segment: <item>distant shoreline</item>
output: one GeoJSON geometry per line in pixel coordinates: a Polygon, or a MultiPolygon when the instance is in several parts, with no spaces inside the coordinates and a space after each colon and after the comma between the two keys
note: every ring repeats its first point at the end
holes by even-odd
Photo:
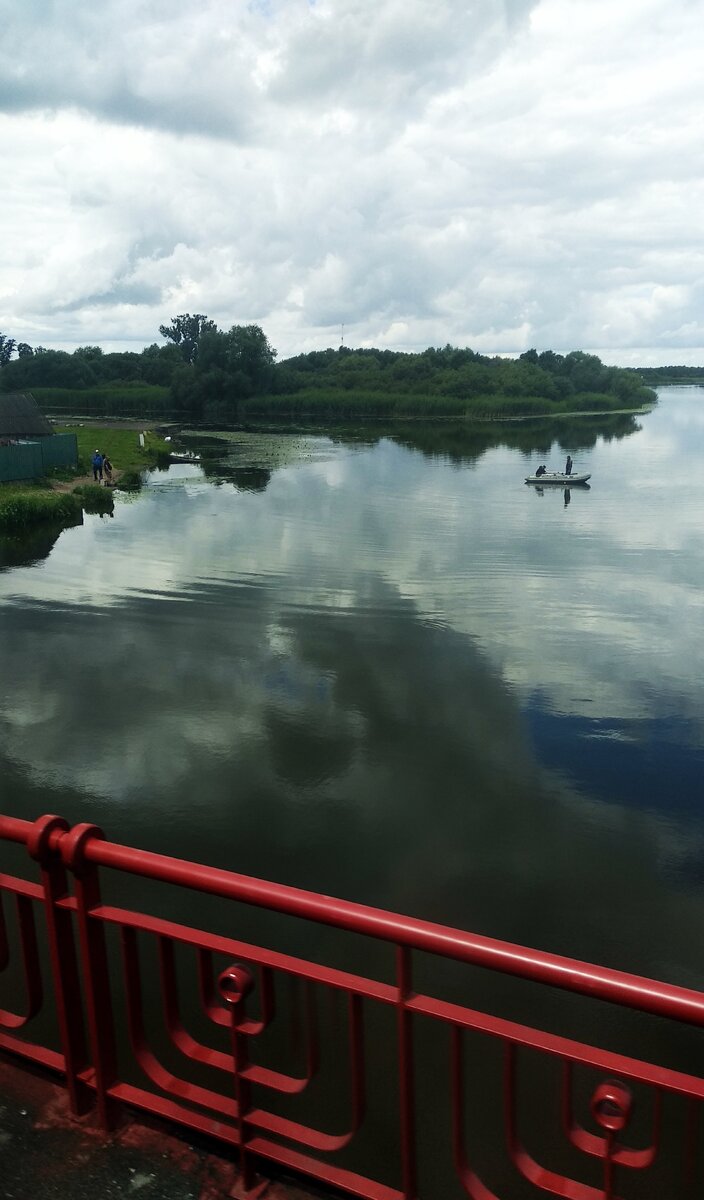
{"type": "Polygon", "coordinates": [[[69,417],[49,415],[54,423],[74,427],[77,422],[94,429],[151,432],[157,430],[182,429],[210,431],[221,429],[275,428],[284,429],[294,424],[307,424],[312,427],[337,429],[352,422],[360,424],[413,423],[433,424],[444,423],[493,425],[528,421],[602,417],[616,415],[644,415],[654,410],[657,404],[648,404],[635,408],[611,408],[600,410],[577,410],[498,416],[477,416],[469,414],[406,415],[400,414],[348,414],[335,420],[325,419],[314,413],[280,413],[273,417],[262,416],[260,420],[254,414],[242,422],[234,423],[190,420],[184,415],[180,420],[146,417],[140,421],[133,418],[107,417],[94,417],[88,414],[73,414],[69,417]]]}

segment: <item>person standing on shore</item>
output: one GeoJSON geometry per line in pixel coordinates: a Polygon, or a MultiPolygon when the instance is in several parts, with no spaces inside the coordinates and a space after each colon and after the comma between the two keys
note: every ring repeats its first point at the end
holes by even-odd
{"type": "Polygon", "coordinates": [[[92,458],[92,464],[94,480],[96,483],[102,481],[103,475],[103,457],[100,451],[96,449],[92,458]]]}
{"type": "Polygon", "coordinates": [[[113,481],[112,476],[112,463],[107,455],[103,455],[102,465],[105,479],[105,486],[112,486],[113,481]]]}

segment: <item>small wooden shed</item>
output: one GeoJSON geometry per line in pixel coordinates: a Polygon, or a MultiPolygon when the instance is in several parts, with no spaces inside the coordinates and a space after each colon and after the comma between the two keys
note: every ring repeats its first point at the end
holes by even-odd
{"type": "Polygon", "coordinates": [[[4,393],[0,391],[0,443],[51,436],[54,432],[52,425],[42,413],[34,397],[26,393],[4,393]]]}
{"type": "Polygon", "coordinates": [[[50,423],[40,410],[33,396],[26,393],[0,393],[0,483],[39,478],[46,475],[55,469],[75,469],[78,464],[78,451],[76,435],[71,433],[57,434],[50,423]]]}

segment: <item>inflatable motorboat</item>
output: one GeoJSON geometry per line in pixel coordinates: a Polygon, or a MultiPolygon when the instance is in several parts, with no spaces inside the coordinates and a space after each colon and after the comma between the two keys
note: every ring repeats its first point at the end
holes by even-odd
{"type": "Polygon", "coordinates": [[[573,473],[569,475],[562,472],[547,472],[540,475],[531,475],[525,478],[526,484],[549,485],[557,485],[561,487],[570,487],[576,485],[585,485],[592,476],[588,474],[573,473]]]}

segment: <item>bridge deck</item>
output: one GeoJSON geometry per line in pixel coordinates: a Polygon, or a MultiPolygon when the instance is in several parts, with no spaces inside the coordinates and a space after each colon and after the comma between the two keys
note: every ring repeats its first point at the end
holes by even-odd
{"type": "MultiPolygon", "coordinates": [[[[239,1186],[237,1166],[221,1154],[215,1154],[210,1146],[177,1139],[155,1122],[144,1123],[128,1119],[113,1135],[102,1132],[92,1118],[72,1119],[69,1113],[66,1089],[13,1064],[0,1056],[0,1200],[26,1200],[41,1196],[45,1200],[197,1200],[237,1200],[245,1195],[239,1186]]],[[[323,1192],[305,1190],[293,1182],[278,1180],[264,1185],[260,1200],[321,1200],[323,1192]]]]}

